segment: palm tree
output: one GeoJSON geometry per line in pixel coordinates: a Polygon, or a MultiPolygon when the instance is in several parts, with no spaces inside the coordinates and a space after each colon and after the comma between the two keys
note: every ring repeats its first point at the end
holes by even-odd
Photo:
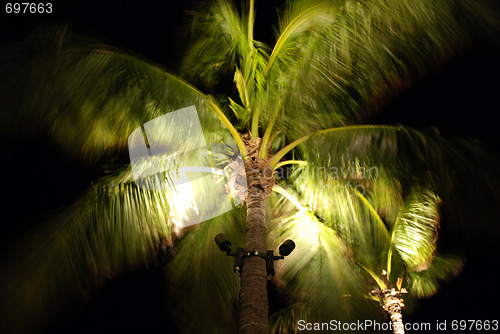
{"type": "MultiPolygon", "coordinates": [[[[267,247],[294,231],[298,246],[312,245],[310,240],[322,240],[300,259],[292,256],[286,263],[292,268],[276,280],[297,298],[307,300],[301,311],[305,315],[322,314],[318,305],[339,309],[335,300],[355,300],[363,306],[361,279],[349,253],[359,257],[354,240],[377,239],[383,225],[374,213],[369,217],[380,225],[379,230],[360,231],[339,219],[317,219],[316,209],[277,214],[266,210],[279,195],[299,203],[274,183],[290,182],[288,171],[299,171],[304,164],[313,170],[362,165],[386,169],[389,180],[396,179],[406,192],[431,174],[438,195],[455,183],[449,171],[462,156],[438,134],[426,134],[398,126],[364,125],[365,116],[379,109],[388,98],[409,84],[411,78],[441,64],[474,35],[474,28],[489,35],[495,24],[485,6],[465,1],[450,2],[398,1],[288,1],[279,20],[276,43],[272,47],[254,39],[255,3],[251,0],[240,11],[229,1],[217,0],[207,13],[195,15],[199,35],[185,57],[180,78],[139,57],[96,43],[72,41],[64,31],[58,31],[53,38],[35,35],[30,43],[21,43],[3,51],[0,72],[2,76],[2,130],[44,131],[84,162],[101,163],[114,158],[127,147],[127,136],[145,123],[169,112],[194,105],[207,134],[208,145],[223,142],[238,147],[244,161],[248,190],[244,208],[240,206],[201,225],[183,230],[176,228],[179,200],[167,192],[147,190],[137,185],[130,166],[124,166],[101,178],[65,213],[55,218],[50,228],[29,242],[41,245],[47,251],[35,253],[24,268],[13,259],[15,269],[3,284],[5,299],[14,301],[11,310],[30,308],[37,311],[73,293],[82,293],[91,285],[122,270],[150,263],[158,251],[169,249],[168,276],[172,285],[191,291],[179,297],[174,312],[187,332],[211,324],[215,333],[232,327],[232,301],[230,260],[219,255],[212,238],[223,230],[234,243],[244,244],[245,250],[265,253],[267,247]],[[229,74],[238,94],[217,99],[196,89],[192,83],[210,92],[229,74]],[[335,281],[310,281],[320,271],[335,281]],[[320,291],[329,291],[328,298],[307,298],[320,291]],[[214,325],[214,314],[224,313],[224,319],[214,325]],[[201,309],[206,310],[193,319],[186,315],[201,309]],[[298,232],[312,227],[312,238],[298,232]],[[289,227],[278,236],[276,231],[286,222],[289,227]],[[22,275],[30,267],[31,276],[22,275]]],[[[242,268],[239,325],[240,333],[263,333],[269,331],[266,263],[261,257],[246,257],[242,268]]],[[[394,237],[379,243],[372,256],[387,255],[390,267],[394,253],[403,251],[393,242],[408,236],[395,228],[405,225],[396,221],[391,229],[394,237]]],[[[357,197],[370,210],[392,210],[390,204],[398,200],[358,183],[379,196],[381,206],[357,197]]],[[[380,273],[380,261],[358,260],[366,272],[380,273]]],[[[300,188],[321,184],[321,173],[309,173],[300,188]]],[[[386,268],[387,284],[412,270],[397,272],[386,268]]],[[[355,316],[358,311],[346,302],[340,306],[346,316],[355,316]]],[[[338,207],[333,216],[353,204],[344,199],[334,201],[338,207]]],[[[213,195],[210,188],[191,193],[205,199],[213,195]]],[[[144,168],[155,163],[153,159],[144,161],[144,168]]],[[[382,280],[370,275],[380,286],[382,280]]]]}

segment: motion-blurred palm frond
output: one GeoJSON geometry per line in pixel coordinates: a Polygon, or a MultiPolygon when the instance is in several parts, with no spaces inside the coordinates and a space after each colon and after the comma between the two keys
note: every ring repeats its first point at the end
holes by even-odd
{"type": "MultiPolygon", "coordinates": [[[[326,322],[333,317],[341,321],[353,321],[357,319],[377,316],[377,310],[370,305],[366,299],[362,297],[365,293],[364,280],[358,275],[355,255],[357,252],[347,238],[343,238],[335,229],[341,222],[333,222],[334,215],[328,215],[329,211],[337,212],[335,205],[342,206],[348,211],[352,208],[342,199],[337,198],[338,193],[327,195],[329,187],[324,186],[325,192],[320,191],[322,187],[311,184],[306,188],[304,172],[298,176],[294,185],[290,184],[285,191],[288,197],[292,197],[302,204],[298,206],[285,197],[271,198],[272,203],[269,239],[273,250],[286,239],[293,239],[297,248],[283,260],[276,263],[277,278],[285,283],[286,290],[295,302],[272,315],[272,326],[276,332],[285,331],[292,332],[297,329],[297,320],[301,319],[310,322],[326,322]]],[[[359,241],[369,234],[356,234],[359,241]]],[[[361,228],[361,223],[357,226],[361,228]]]]}
{"type": "Polygon", "coordinates": [[[432,261],[436,251],[440,220],[439,213],[439,207],[441,203],[441,199],[430,191],[418,191],[407,197],[406,204],[398,216],[392,231],[391,242],[392,246],[406,266],[407,270],[419,272],[427,269],[432,261]]]}
{"type": "Polygon", "coordinates": [[[456,255],[444,254],[438,254],[433,260],[431,265],[426,270],[418,272],[413,272],[409,273],[409,280],[410,284],[409,293],[418,298],[424,298],[432,296],[439,292],[439,289],[442,284],[457,276],[461,271],[465,262],[464,258],[456,255]]]}
{"type": "Polygon", "coordinates": [[[194,105],[199,113],[213,112],[208,102],[209,98],[182,80],[166,72],[158,66],[115,48],[70,37],[68,33],[55,34],[53,30],[39,29],[27,40],[14,45],[6,46],[0,53],[0,74],[2,110],[0,123],[4,132],[17,134],[35,132],[50,133],[53,138],[77,157],[93,161],[112,153],[126,150],[128,134],[146,122],[169,112],[194,105]]]}
{"type": "MultiPolygon", "coordinates": [[[[331,1],[326,4],[332,8],[328,11],[320,11],[311,16],[309,28],[298,31],[297,35],[302,35],[305,43],[292,43],[285,51],[293,56],[288,58],[282,57],[279,63],[278,82],[284,82],[278,95],[287,96],[282,105],[283,114],[277,124],[278,128],[285,129],[295,124],[293,131],[288,135],[291,141],[311,132],[336,126],[363,122],[366,115],[382,106],[386,100],[411,84],[412,79],[433,67],[438,66],[454,52],[459,52],[475,38],[494,38],[500,27],[499,20],[494,16],[495,9],[489,2],[455,1],[400,1],[388,3],[384,1],[331,1]],[[323,23],[327,12],[331,24],[323,23]],[[484,20],[484,13],[488,7],[490,12],[484,20]],[[320,21],[324,24],[317,29],[320,21]]],[[[288,1],[284,13],[308,4],[312,1],[288,1]]],[[[286,28],[281,28],[278,41],[286,35],[286,28]]],[[[270,89],[275,89],[275,80],[268,82],[270,89]]],[[[316,1],[316,8],[320,8],[326,2],[316,1]]],[[[290,41],[296,42],[298,36],[290,35],[290,41]]],[[[291,19],[289,26],[293,26],[295,22],[291,19]]],[[[267,113],[274,109],[268,108],[267,113]]]]}
{"type": "Polygon", "coordinates": [[[172,242],[172,225],[169,221],[169,210],[168,199],[164,192],[146,190],[136,187],[129,167],[116,175],[106,177],[94,185],[78,200],[69,207],[56,214],[46,217],[42,225],[36,227],[35,233],[27,235],[10,251],[10,255],[2,266],[3,274],[1,287],[2,305],[10,306],[2,312],[9,321],[5,330],[20,332],[24,330],[32,331],[56,314],[63,311],[68,302],[74,298],[78,301],[85,300],[92,292],[91,288],[121,273],[146,265],[150,265],[162,248],[166,249],[172,242]],[[31,318],[28,323],[26,317],[31,318]]]}

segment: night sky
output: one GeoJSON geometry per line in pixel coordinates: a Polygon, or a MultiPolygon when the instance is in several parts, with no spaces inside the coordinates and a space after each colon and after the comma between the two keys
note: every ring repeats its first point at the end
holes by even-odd
{"type": "MultiPolygon", "coordinates": [[[[400,93],[377,114],[371,118],[374,123],[402,124],[420,128],[435,126],[442,134],[478,140],[493,152],[499,153],[500,133],[496,116],[499,112],[500,84],[500,50],[498,46],[483,43],[473,45],[437,70],[418,79],[406,90],[400,93]]],[[[184,33],[186,25],[186,9],[194,9],[193,1],[135,1],[79,1],[53,4],[53,14],[5,14],[2,1],[0,20],[0,36],[2,45],[23,38],[39,25],[67,24],[71,30],[125,50],[131,50],[174,70],[183,50],[184,33]]],[[[68,204],[81,192],[85,190],[98,172],[89,166],[82,166],[66,157],[63,152],[46,142],[28,138],[21,142],[13,143],[2,151],[3,176],[9,164],[27,158],[15,148],[21,145],[29,145],[31,154],[29,158],[45,162],[36,173],[44,176],[32,180],[33,172],[30,166],[21,166],[16,173],[22,175],[21,181],[5,180],[3,189],[11,189],[11,199],[4,201],[4,209],[14,213],[11,218],[2,222],[9,232],[0,236],[1,248],[4,252],[11,238],[29,227],[30,219],[68,204]],[[33,203],[28,208],[18,202],[27,187],[35,194],[33,203]],[[67,169],[79,176],[70,190],[66,185],[67,169]]],[[[161,269],[154,267],[125,275],[108,283],[96,292],[93,301],[79,312],[55,322],[48,332],[69,332],[76,333],[99,332],[113,333],[164,332],[172,326],[167,316],[168,306],[162,295],[161,269]]],[[[498,262],[495,244],[471,245],[467,250],[468,261],[463,274],[447,286],[439,296],[423,301],[419,311],[405,319],[414,322],[434,322],[438,319],[498,319],[498,307],[492,302],[500,297],[496,283],[495,273],[498,262]],[[488,291],[475,292],[476,288],[488,291]]],[[[263,4],[257,0],[257,17],[255,38],[270,43],[274,39],[272,24],[276,22],[276,6],[282,1],[270,0],[263,4]]]]}

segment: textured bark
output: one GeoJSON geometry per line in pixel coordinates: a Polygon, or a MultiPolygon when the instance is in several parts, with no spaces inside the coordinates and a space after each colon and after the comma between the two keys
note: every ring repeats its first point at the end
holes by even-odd
{"type": "Polygon", "coordinates": [[[384,296],[383,303],[384,310],[386,310],[390,316],[393,328],[393,334],[405,334],[404,326],[402,318],[402,308],[404,307],[404,303],[403,299],[400,299],[399,295],[400,293],[394,289],[384,291],[384,296]]]}
{"type": "MultiPolygon", "coordinates": [[[[241,283],[239,325],[240,327],[239,332],[243,334],[258,334],[269,333],[268,308],[266,260],[258,256],[244,257],[241,274],[241,283]]],[[[266,200],[270,192],[272,186],[271,181],[264,171],[267,165],[266,161],[255,156],[249,158],[246,164],[248,190],[248,196],[246,200],[247,210],[246,244],[245,251],[257,251],[263,255],[266,251],[266,229],[265,212],[266,200]]]]}

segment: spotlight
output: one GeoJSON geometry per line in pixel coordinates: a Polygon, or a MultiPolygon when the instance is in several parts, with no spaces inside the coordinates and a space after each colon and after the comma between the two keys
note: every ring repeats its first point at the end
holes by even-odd
{"type": "Polygon", "coordinates": [[[260,252],[254,249],[254,250],[245,251],[244,248],[240,247],[237,248],[236,252],[232,253],[231,244],[227,237],[224,233],[220,233],[216,235],[215,240],[220,250],[226,253],[227,256],[235,257],[234,270],[238,277],[243,265],[243,259],[248,257],[257,256],[263,258],[266,262],[266,270],[269,277],[275,275],[274,266],[274,261],[284,259],[284,257],[289,255],[295,248],[295,244],[292,240],[288,239],[281,244],[279,248],[279,256],[275,256],[273,250],[269,250],[265,253],[260,252]]]}
{"type": "Polygon", "coordinates": [[[221,251],[226,252],[227,255],[230,255],[231,251],[231,242],[229,241],[224,233],[219,233],[215,238],[215,242],[216,242],[218,246],[221,251]]]}
{"type": "Polygon", "coordinates": [[[288,239],[282,243],[279,248],[279,254],[284,257],[284,256],[288,256],[294,249],[295,248],[295,244],[292,240],[288,239]]]}

